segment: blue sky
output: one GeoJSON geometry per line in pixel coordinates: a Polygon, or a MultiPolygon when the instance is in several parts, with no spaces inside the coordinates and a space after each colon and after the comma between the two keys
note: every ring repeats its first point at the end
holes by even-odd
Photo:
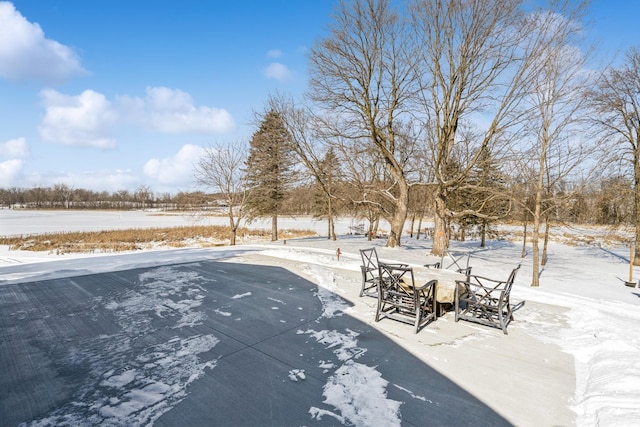
{"type": "MultiPolygon", "coordinates": [[[[0,188],[65,185],[109,192],[148,186],[157,193],[194,190],[192,166],[207,146],[248,139],[256,127],[251,123],[254,111],[261,111],[269,94],[278,91],[296,96],[306,89],[306,51],[325,31],[336,0],[190,0],[183,2],[114,0],[104,1],[68,0],[17,0],[0,2],[0,188]]],[[[598,60],[611,61],[619,51],[640,43],[637,20],[640,15],[640,3],[632,0],[593,0],[588,30],[591,38],[600,42],[598,60]]]]}

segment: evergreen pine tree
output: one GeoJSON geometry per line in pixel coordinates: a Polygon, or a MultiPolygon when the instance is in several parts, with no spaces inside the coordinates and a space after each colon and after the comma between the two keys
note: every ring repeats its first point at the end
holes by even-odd
{"type": "Polygon", "coordinates": [[[253,134],[250,143],[250,150],[246,170],[246,177],[249,194],[247,200],[247,214],[250,219],[261,217],[272,217],[272,240],[278,240],[277,218],[282,208],[283,199],[296,177],[295,168],[295,157],[291,147],[291,137],[286,128],[279,113],[271,109],[263,117],[258,130],[253,134]]]}
{"type": "Polygon", "coordinates": [[[478,159],[468,177],[465,201],[466,209],[471,213],[463,218],[464,225],[480,225],[481,248],[485,246],[486,235],[491,224],[503,218],[510,210],[510,204],[507,193],[506,179],[495,159],[487,148],[483,148],[478,159]]]}

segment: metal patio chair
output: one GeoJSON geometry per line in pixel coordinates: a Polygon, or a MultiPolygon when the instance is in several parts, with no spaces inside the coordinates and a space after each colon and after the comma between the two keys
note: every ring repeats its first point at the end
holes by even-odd
{"type": "Polygon", "coordinates": [[[378,301],[375,320],[377,322],[386,317],[402,322],[414,325],[414,333],[418,333],[422,327],[436,319],[436,286],[437,280],[432,280],[416,287],[413,268],[406,266],[391,265],[379,263],[379,278],[377,282],[378,294],[378,301]]]}
{"type": "Polygon", "coordinates": [[[487,326],[499,328],[507,335],[507,325],[513,320],[513,311],[510,302],[510,293],[520,265],[518,265],[510,274],[506,282],[475,275],[468,275],[466,280],[457,280],[458,285],[455,290],[455,321],[464,320],[481,324],[487,326]]]}

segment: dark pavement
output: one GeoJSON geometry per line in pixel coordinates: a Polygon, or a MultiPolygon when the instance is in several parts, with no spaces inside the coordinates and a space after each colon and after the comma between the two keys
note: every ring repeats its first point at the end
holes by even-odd
{"type": "Polygon", "coordinates": [[[343,313],[331,316],[326,308],[347,307],[349,303],[284,268],[239,263],[202,261],[0,286],[0,425],[97,425],[216,426],[391,425],[396,424],[421,426],[508,425],[497,413],[371,327],[343,313]]]}

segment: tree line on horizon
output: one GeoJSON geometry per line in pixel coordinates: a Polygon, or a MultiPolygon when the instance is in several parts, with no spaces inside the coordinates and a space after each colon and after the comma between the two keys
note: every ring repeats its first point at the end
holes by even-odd
{"type": "MultiPolygon", "coordinates": [[[[224,211],[228,207],[226,194],[201,191],[181,191],[175,194],[154,192],[151,187],[143,186],[133,191],[123,190],[112,192],[77,188],[64,184],[56,184],[50,187],[12,188],[0,188],[0,208],[4,209],[83,210],[137,210],[144,209],[166,211],[224,211]]],[[[634,225],[633,204],[633,184],[629,179],[619,176],[600,178],[574,195],[574,199],[551,212],[548,220],[557,224],[579,224],[599,226],[630,226],[634,225]]],[[[327,205],[322,191],[317,184],[301,181],[289,187],[284,194],[280,214],[286,216],[304,215],[327,220],[327,205]]],[[[338,182],[334,204],[334,218],[352,218],[372,224],[371,231],[376,235],[380,215],[371,214],[360,204],[353,202],[353,190],[358,186],[345,182],[338,182]]],[[[412,195],[408,219],[415,222],[417,235],[420,220],[429,222],[432,215],[428,208],[427,192],[412,195]]],[[[514,209],[491,222],[523,222],[528,214],[520,209],[514,209]]],[[[478,224],[471,218],[458,224],[461,232],[478,224]]]]}

